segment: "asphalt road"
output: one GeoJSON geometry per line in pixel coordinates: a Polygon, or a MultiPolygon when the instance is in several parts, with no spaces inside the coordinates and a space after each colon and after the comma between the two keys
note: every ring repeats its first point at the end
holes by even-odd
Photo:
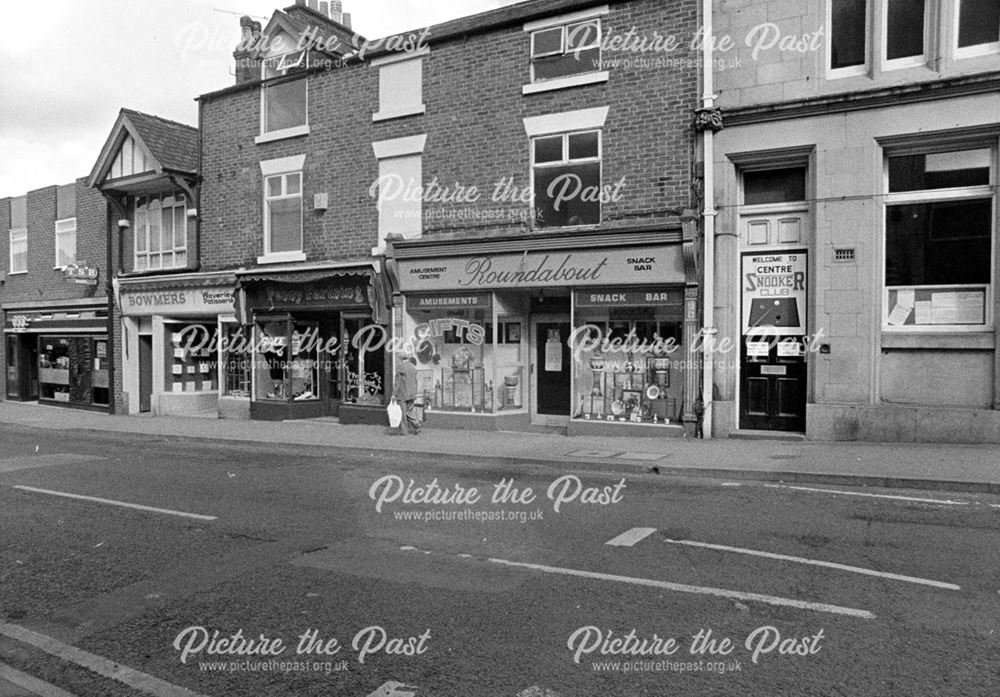
{"type": "Polygon", "coordinates": [[[0,434],[0,697],[27,693],[3,678],[14,670],[77,696],[184,695],[175,685],[207,697],[425,695],[465,697],[702,696],[995,696],[1000,687],[1000,499],[966,494],[788,487],[640,475],[624,476],[433,456],[148,438],[127,435],[46,431],[2,425],[0,434]],[[505,502],[491,501],[502,481],[513,480],[505,502]],[[161,510],[122,507],[112,500],[161,510]],[[103,500],[65,498],[49,491],[103,500]]]}

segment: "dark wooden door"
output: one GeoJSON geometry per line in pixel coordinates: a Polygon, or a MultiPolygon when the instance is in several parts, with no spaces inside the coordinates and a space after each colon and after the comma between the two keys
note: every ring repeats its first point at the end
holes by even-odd
{"type": "Polygon", "coordinates": [[[141,413],[147,413],[151,411],[151,400],[153,388],[153,349],[152,336],[139,335],[139,408],[141,413]]]}
{"type": "MultiPolygon", "coordinates": [[[[759,350],[752,350],[744,339],[742,352],[743,356],[741,371],[741,412],[740,427],[744,429],[792,432],[804,432],[806,425],[807,365],[804,355],[793,355],[788,342],[770,341],[766,356],[759,350]]],[[[801,348],[801,342],[796,341],[801,348]]]]}

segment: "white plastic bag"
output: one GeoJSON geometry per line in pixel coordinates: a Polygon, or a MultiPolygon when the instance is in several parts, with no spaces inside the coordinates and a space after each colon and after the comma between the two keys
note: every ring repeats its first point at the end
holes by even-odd
{"type": "Polygon", "coordinates": [[[400,405],[395,398],[392,398],[387,408],[387,413],[390,427],[394,429],[398,429],[402,422],[403,413],[400,405]]]}

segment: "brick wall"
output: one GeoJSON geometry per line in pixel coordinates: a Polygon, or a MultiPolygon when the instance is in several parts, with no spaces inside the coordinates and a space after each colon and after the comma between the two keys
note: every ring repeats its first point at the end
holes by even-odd
{"type": "MultiPolygon", "coordinates": [[[[0,291],[0,303],[46,301],[104,296],[106,235],[106,207],[104,199],[98,192],[87,187],[85,177],[76,181],[77,261],[100,269],[100,279],[97,287],[74,284],[63,280],[62,272],[55,269],[56,185],[27,193],[28,265],[28,273],[9,276],[0,291]]],[[[8,232],[10,199],[3,199],[0,203],[0,223],[4,240],[0,247],[0,267],[6,275],[10,269],[8,232]]]]}
{"type": "MultiPolygon", "coordinates": [[[[611,68],[608,83],[524,96],[521,87],[530,80],[528,36],[519,25],[431,45],[431,54],[424,59],[424,98],[427,114],[373,124],[371,115],[378,111],[379,69],[365,63],[309,75],[309,136],[258,145],[253,140],[259,134],[260,94],[257,89],[208,97],[203,105],[202,269],[215,270],[254,265],[263,248],[261,160],[306,154],[304,185],[304,246],[309,260],[366,258],[378,241],[378,211],[369,190],[379,173],[371,142],[427,133],[423,162],[424,184],[437,177],[439,184],[475,186],[484,193],[480,201],[460,206],[477,210],[524,204],[495,204],[489,197],[500,177],[512,177],[517,188],[529,186],[529,144],[522,121],[526,117],[601,106],[611,107],[604,131],[603,185],[626,179],[623,201],[604,205],[602,227],[612,228],[666,220],[690,205],[692,147],[691,114],[697,95],[697,74],[693,64],[611,68]],[[329,193],[329,209],[323,213],[312,210],[314,193],[329,193]]],[[[638,35],[695,33],[697,4],[675,0],[637,0],[612,4],[610,13],[602,19],[605,32],[623,33],[634,27],[638,35]]],[[[425,235],[501,234],[521,231],[520,226],[433,219],[433,207],[458,205],[429,203],[425,205],[425,235]]],[[[663,54],[636,55],[606,52],[604,58],[664,58],[663,54]]],[[[678,51],[669,57],[688,58],[686,51],[678,51]]]]}

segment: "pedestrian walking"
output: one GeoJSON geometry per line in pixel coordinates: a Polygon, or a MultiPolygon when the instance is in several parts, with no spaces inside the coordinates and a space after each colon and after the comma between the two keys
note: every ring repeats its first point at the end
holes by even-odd
{"type": "Polygon", "coordinates": [[[401,427],[404,433],[415,435],[419,433],[420,424],[416,414],[415,401],[418,395],[415,357],[404,357],[399,362],[396,372],[396,377],[394,387],[394,396],[402,407],[403,415],[401,427]]]}

